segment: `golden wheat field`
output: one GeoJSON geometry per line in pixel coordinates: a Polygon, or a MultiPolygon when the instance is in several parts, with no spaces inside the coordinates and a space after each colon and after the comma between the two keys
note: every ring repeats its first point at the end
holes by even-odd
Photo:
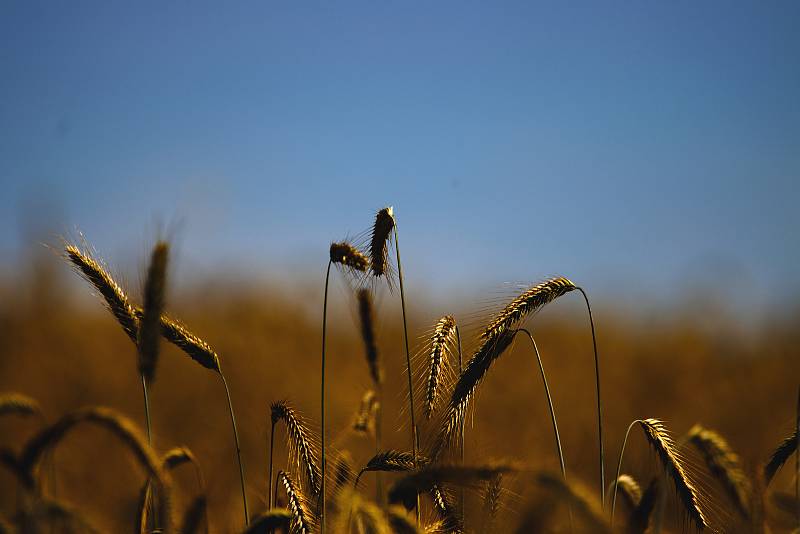
{"type": "Polygon", "coordinates": [[[179,293],[169,289],[181,273],[173,267],[171,243],[158,241],[136,267],[122,266],[91,247],[90,238],[55,244],[16,281],[3,283],[0,306],[0,532],[256,533],[575,532],[797,532],[800,524],[798,429],[800,422],[800,316],[795,310],[746,329],[723,318],[710,327],[688,308],[635,314],[608,300],[592,301],[593,290],[564,274],[502,289],[494,294],[454,295],[448,302],[434,302],[421,286],[408,287],[394,211],[379,209],[361,242],[334,242],[319,254],[319,277],[292,285],[246,284],[211,277],[179,293]],[[124,283],[120,271],[140,275],[141,283],[124,283]]]}

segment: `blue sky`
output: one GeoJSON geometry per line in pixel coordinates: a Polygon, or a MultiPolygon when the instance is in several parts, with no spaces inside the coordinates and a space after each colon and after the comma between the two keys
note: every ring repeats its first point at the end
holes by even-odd
{"type": "Polygon", "coordinates": [[[214,272],[225,266],[276,277],[321,271],[329,241],[368,228],[373,211],[388,203],[396,208],[407,271],[417,285],[457,288],[565,274],[598,291],[673,295],[703,283],[767,300],[798,293],[800,157],[800,5],[796,2],[507,2],[339,2],[317,3],[257,2],[200,3],[30,2],[0,4],[0,249],[7,265],[18,261],[28,245],[24,228],[33,217],[58,233],[79,227],[103,254],[118,262],[140,257],[159,226],[177,227],[181,272],[214,272]]]}

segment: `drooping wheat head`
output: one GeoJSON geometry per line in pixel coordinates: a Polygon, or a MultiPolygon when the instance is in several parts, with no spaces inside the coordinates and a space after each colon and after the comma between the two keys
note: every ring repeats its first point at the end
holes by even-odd
{"type": "Polygon", "coordinates": [[[522,320],[527,316],[537,311],[557,298],[578,288],[573,282],[563,277],[556,277],[534,285],[515,298],[497,314],[493,318],[480,334],[481,339],[492,339],[522,320]]]}
{"type": "Polygon", "coordinates": [[[798,444],[798,434],[796,428],[792,433],[783,440],[773,452],[767,462],[764,468],[764,483],[766,487],[769,484],[777,472],[792,455],[797,450],[798,444]]]}
{"type": "Polygon", "coordinates": [[[81,275],[92,284],[104,299],[107,306],[125,332],[132,341],[136,344],[138,333],[138,321],[134,314],[134,310],[124,292],[99,261],[95,260],[88,252],[81,251],[77,246],[69,244],[65,248],[67,257],[81,275]]]}
{"type": "Polygon", "coordinates": [[[642,491],[640,486],[632,476],[625,474],[621,474],[616,480],[611,482],[607,490],[607,494],[611,494],[616,486],[619,492],[629,509],[633,510],[637,507],[642,497],[642,491]]]}
{"type": "Polygon", "coordinates": [[[392,207],[387,207],[380,210],[376,213],[369,246],[370,266],[372,274],[376,277],[385,276],[388,271],[388,253],[389,239],[395,227],[395,221],[392,207]]]}
{"type": "Polygon", "coordinates": [[[716,432],[705,428],[700,425],[695,425],[688,433],[689,442],[700,452],[712,476],[720,482],[739,513],[745,518],[749,516],[749,506],[751,490],[750,482],[741,465],[738,455],[734,453],[724,438],[716,432]]]}
{"type": "MultiPolygon", "coordinates": [[[[366,472],[378,471],[393,472],[411,471],[415,468],[414,457],[412,453],[404,451],[392,450],[394,449],[380,452],[371,458],[363,468],[359,472],[355,481],[356,487],[362,475],[366,472]]],[[[422,459],[418,457],[417,461],[421,463],[422,459]]]]}
{"type": "Polygon", "coordinates": [[[287,427],[287,447],[291,464],[302,474],[303,480],[312,495],[319,494],[321,487],[321,476],[317,461],[317,456],[312,433],[301,418],[287,401],[279,401],[272,404],[271,409],[271,417],[273,425],[282,420],[287,427]]]}
{"type": "Polygon", "coordinates": [[[348,242],[333,242],[330,246],[330,262],[348,269],[354,272],[366,272],[369,266],[369,258],[348,242]]]}

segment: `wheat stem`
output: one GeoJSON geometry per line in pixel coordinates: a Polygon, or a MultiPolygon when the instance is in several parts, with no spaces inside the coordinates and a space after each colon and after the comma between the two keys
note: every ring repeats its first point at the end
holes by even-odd
{"type": "MultiPolygon", "coordinates": [[[[460,465],[464,466],[465,455],[464,432],[464,421],[462,420],[459,426],[459,449],[460,465]]],[[[458,352],[458,372],[460,377],[463,370],[462,345],[459,327],[456,324],[455,329],[458,352]]],[[[463,524],[465,521],[465,510],[464,506],[465,500],[465,493],[464,488],[460,488],[460,493],[459,498],[462,517],[460,518],[463,524]]]]}
{"type": "MultiPolygon", "coordinates": [[[[407,373],[409,393],[410,416],[411,424],[412,452],[415,468],[417,465],[417,430],[415,418],[412,371],[409,347],[404,286],[403,274],[400,256],[399,243],[397,224],[395,223],[394,228],[395,252],[398,265],[398,275],[400,287],[401,302],[405,347],[405,351],[407,363],[407,373]]],[[[419,508],[419,497],[417,497],[417,505],[416,509],[417,523],[419,524],[420,511],[419,508]]]]}
{"type": "Polygon", "coordinates": [[[539,368],[542,378],[546,397],[548,402],[548,406],[551,418],[557,452],[560,464],[560,470],[566,484],[566,474],[565,465],[557,423],[556,417],[552,400],[538,347],[531,333],[527,329],[521,328],[516,332],[524,332],[530,340],[533,346],[536,355],[539,368]]]}
{"type": "Polygon", "coordinates": [[[324,534],[325,530],[326,490],[326,435],[325,370],[326,340],[327,310],[328,293],[330,272],[332,261],[329,261],[326,272],[324,296],[323,309],[322,340],[321,367],[321,392],[320,396],[321,408],[321,468],[322,472],[321,483],[321,497],[320,532],[324,534]]]}
{"type": "Polygon", "coordinates": [[[224,375],[220,368],[219,374],[223,383],[228,404],[233,433],[239,469],[241,489],[245,522],[245,526],[249,526],[249,513],[246,492],[244,471],[239,438],[231,397],[228,385],[224,375]]]}
{"type": "Polygon", "coordinates": [[[596,391],[598,426],[599,458],[600,478],[601,506],[605,506],[605,475],[602,412],[599,363],[594,322],[590,303],[587,295],[583,288],[577,287],[583,296],[585,301],[589,317],[591,329],[595,366],[596,391]]]}
{"type": "Polygon", "coordinates": [[[614,484],[614,488],[612,494],[611,525],[612,530],[616,503],[616,498],[623,457],[626,444],[630,432],[633,427],[642,421],[637,419],[630,424],[625,434],[625,435],[620,452],[614,484]]]}
{"type": "Polygon", "coordinates": [[[267,485],[268,487],[268,501],[267,505],[268,509],[272,509],[274,507],[273,498],[272,482],[273,474],[273,461],[274,439],[276,421],[273,421],[271,425],[270,437],[269,456],[269,465],[267,485]]]}

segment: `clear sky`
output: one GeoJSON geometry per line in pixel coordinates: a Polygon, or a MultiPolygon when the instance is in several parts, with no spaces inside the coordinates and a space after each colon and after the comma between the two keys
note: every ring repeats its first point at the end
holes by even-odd
{"type": "Polygon", "coordinates": [[[36,218],[60,232],[78,227],[104,255],[116,261],[140,256],[158,223],[178,227],[182,272],[210,272],[231,265],[267,276],[322,271],[329,242],[369,227],[373,211],[389,203],[396,208],[407,272],[417,286],[455,287],[535,279],[558,272],[605,292],[644,291],[667,296],[694,283],[719,285],[732,292],[768,299],[798,291],[800,159],[800,8],[799,2],[551,2],[458,2],[134,2],[1,2],[0,7],[0,253],[12,265],[25,249],[24,227],[36,218]]]}

